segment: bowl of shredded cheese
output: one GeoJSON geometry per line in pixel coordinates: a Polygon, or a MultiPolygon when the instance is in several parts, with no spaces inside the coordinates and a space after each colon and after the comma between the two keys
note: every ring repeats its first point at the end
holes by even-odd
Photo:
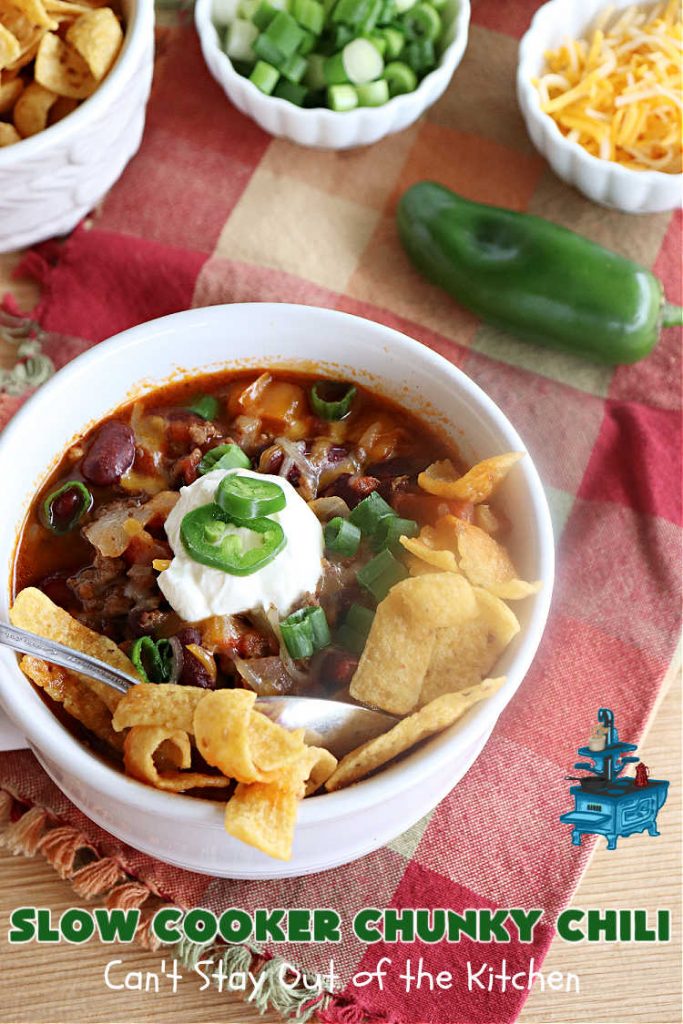
{"type": "Polygon", "coordinates": [[[539,9],[521,43],[517,81],[518,98],[532,141],[560,177],[599,204],[634,213],[651,213],[679,207],[683,195],[682,152],[682,53],[683,39],[680,0],[634,5],[628,0],[616,0],[606,7],[603,0],[552,0],[539,9]]]}

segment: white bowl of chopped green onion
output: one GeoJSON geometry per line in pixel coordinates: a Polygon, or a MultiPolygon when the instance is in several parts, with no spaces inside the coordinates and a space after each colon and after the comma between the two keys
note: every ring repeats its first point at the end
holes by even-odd
{"type": "Polygon", "coordinates": [[[367,145],[409,126],[444,93],[465,51],[470,17],[470,0],[198,0],[195,9],[196,25],[207,66],[232,103],[270,133],[306,146],[339,149],[367,145]]]}

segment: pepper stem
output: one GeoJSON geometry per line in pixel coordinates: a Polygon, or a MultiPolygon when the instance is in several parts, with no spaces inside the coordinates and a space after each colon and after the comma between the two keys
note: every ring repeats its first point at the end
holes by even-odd
{"type": "Polygon", "coordinates": [[[683,307],[664,302],[662,309],[662,327],[668,327],[683,326],[683,307]]]}

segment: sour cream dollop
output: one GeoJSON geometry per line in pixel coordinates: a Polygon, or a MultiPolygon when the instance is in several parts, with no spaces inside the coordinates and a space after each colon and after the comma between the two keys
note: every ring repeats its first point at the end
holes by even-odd
{"type": "MultiPolygon", "coordinates": [[[[322,527],[316,516],[290,483],[281,477],[239,469],[211,471],[180,491],[180,497],[166,521],[165,528],[174,556],[169,567],[158,576],[160,589],[172,607],[184,620],[193,622],[217,615],[237,614],[256,608],[274,606],[280,614],[286,613],[303,594],[315,591],[322,572],[321,562],[324,546],[322,527]],[[194,561],[185,549],[180,536],[180,526],[185,515],[194,509],[213,502],[216,491],[223,477],[236,474],[274,482],[283,489],[286,499],[285,509],[267,516],[282,526],[287,541],[286,546],[269,564],[248,576],[236,576],[194,561]]],[[[235,526],[234,530],[241,538],[245,548],[259,544],[258,534],[235,526]]]]}

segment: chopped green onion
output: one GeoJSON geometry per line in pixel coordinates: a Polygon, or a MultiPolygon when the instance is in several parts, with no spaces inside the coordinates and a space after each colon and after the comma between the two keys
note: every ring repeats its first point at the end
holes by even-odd
{"type": "Polygon", "coordinates": [[[346,417],[349,413],[356,394],[356,388],[352,385],[345,384],[340,382],[324,381],[318,381],[312,386],[310,394],[310,404],[315,414],[322,419],[329,421],[339,421],[346,417]],[[325,398],[323,394],[329,394],[330,398],[325,398]],[[346,389],[340,394],[340,389],[346,389]]]}
{"type": "Polygon", "coordinates": [[[187,410],[205,420],[212,420],[216,418],[220,411],[220,403],[214,396],[204,395],[200,396],[187,406],[187,410]]]}
{"type": "Polygon", "coordinates": [[[387,41],[383,35],[375,34],[368,34],[365,38],[375,47],[382,58],[385,56],[387,48],[387,41]]]}
{"type": "Polygon", "coordinates": [[[412,7],[406,14],[403,21],[408,39],[416,39],[435,40],[441,32],[441,20],[436,10],[428,3],[421,2],[412,7]]]}
{"type": "Polygon", "coordinates": [[[255,27],[261,32],[266,30],[276,15],[278,9],[267,0],[261,0],[252,20],[255,27]]]}
{"type": "Polygon", "coordinates": [[[296,52],[304,37],[303,31],[291,15],[285,11],[279,11],[271,22],[263,35],[287,58],[296,52]]]}
{"type": "Polygon", "coordinates": [[[394,0],[384,0],[378,19],[378,25],[383,26],[388,25],[393,21],[396,14],[397,13],[394,0]]]}
{"type": "Polygon", "coordinates": [[[328,550],[343,557],[351,557],[356,554],[361,540],[361,532],[358,526],[340,516],[336,516],[325,525],[324,532],[325,545],[328,550]]]}
{"type": "Polygon", "coordinates": [[[198,466],[198,475],[203,475],[215,469],[251,468],[251,459],[235,444],[231,443],[217,446],[205,453],[198,466]]]}
{"type": "MultiPolygon", "coordinates": [[[[279,79],[279,71],[273,66],[265,61],[260,60],[256,64],[250,76],[250,81],[261,91],[267,95],[272,93],[279,79]]],[[[261,36],[257,42],[259,42],[265,37],[261,36]]]]}
{"type": "Polygon", "coordinates": [[[353,109],[358,106],[358,99],[355,88],[349,84],[338,84],[329,86],[327,93],[328,103],[331,109],[338,112],[344,112],[353,109]]]}
{"type": "Polygon", "coordinates": [[[373,0],[338,0],[333,10],[332,17],[333,22],[345,24],[353,28],[359,27],[369,14],[372,6],[373,0]]]}
{"type": "Polygon", "coordinates": [[[252,22],[260,4],[260,0],[239,0],[238,9],[238,14],[242,17],[252,22]]]}
{"type": "Polygon", "coordinates": [[[356,38],[345,46],[342,52],[342,61],[348,80],[355,85],[373,82],[381,75],[384,65],[382,57],[374,46],[365,38],[356,38]]]}
{"type": "Polygon", "coordinates": [[[384,72],[384,77],[388,84],[389,92],[391,97],[413,91],[416,87],[417,83],[417,77],[413,69],[403,62],[397,61],[393,61],[386,65],[384,72]]]}
{"type": "Polygon", "coordinates": [[[323,5],[315,0],[294,0],[290,7],[291,12],[295,19],[302,28],[311,31],[315,36],[320,35],[324,27],[325,13],[323,5]]]}
{"type": "Polygon", "coordinates": [[[316,37],[312,33],[307,30],[304,30],[304,37],[298,49],[299,55],[306,56],[312,52],[315,48],[317,41],[316,37]]]}
{"type": "MultiPolygon", "coordinates": [[[[306,72],[308,63],[305,57],[295,53],[284,62],[280,68],[281,74],[291,83],[298,84],[301,80],[306,72]]],[[[303,89],[303,95],[305,96],[307,90],[303,89]]]]}
{"type": "MultiPolygon", "coordinates": [[[[254,53],[266,64],[277,69],[286,59],[286,57],[264,32],[258,36],[253,45],[254,53]]],[[[250,77],[253,82],[253,76],[250,77]]]]}
{"type": "Polygon", "coordinates": [[[226,33],[225,52],[232,61],[254,62],[255,58],[255,53],[253,46],[258,36],[258,30],[251,22],[243,19],[236,19],[229,26],[226,33]]]}
{"type": "Polygon", "coordinates": [[[374,618],[375,613],[370,609],[354,603],[349,609],[342,625],[337,632],[336,639],[337,643],[354,654],[361,655],[365,646],[374,618]]]}
{"type": "Polygon", "coordinates": [[[355,86],[360,106],[367,107],[383,106],[388,101],[390,97],[388,84],[383,78],[376,81],[355,86]]]}
{"type": "Polygon", "coordinates": [[[80,481],[68,481],[49,494],[42,503],[41,510],[41,517],[45,526],[58,536],[71,531],[80,521],[85,513],[92,507],[93,497],[88,488],[80,481]]]}
{"type": "Polygon", "coordinates": [[[433,41],[426,39],[414,40],[408,43],[403,53],[404,59],[417,74],[422,74],[435,66],[436,59],[433,41]]]}
{"type": "Polygon", "coordinates": [[[292,658],[297,659],[311,657],[314,652],[328,646],[331,641],[329,628],[324,610],[319,606],[310,606],[294,612],[280,623],[282,638],[292,658]]]}
{"type": "Polygon", "coordinates": [[[352,510],[349,517],[349,521],[359,527],[363,536],[368,537],[373,536],[382,518],[388,516],[397,516],[389,504],[374,490],[352,510]]]}
{"type": "Polygon", "coordinates": [[[359,27],[362,34],[365,35],[372,32],[376,26],[382,10],[383,4],[383,0],[374,0],[367,15],[363,20],[359,27]]]}
{"type": "Polygon", "coordinates": [[[408,576],[408,571],[403,564],[396,559],[389,550],[385,549],[378,554],[357,573],[357,579],[360,584],[371,593],[377,602],[382,601],[394,585],[408,576]]]}
{"type": "Polygon", "coordinates": [[[222,479],[215,493],[215,501],[230,519],[245,522],[282,511],[286,506],[286,497],[282,487],[271,481],[238,474],[232,474],[222,479]]]}
{"type": "MultiPolygon", "coordinates": [[[[313,91],[317,91],[325,88],[327,84],[325,79],[324,68],[325,58],[320,54],[311,54],[308,60],[308,64],[305,79],[306,85],[313,91]]],[[[356,98],[354,93],[354,102],[356,98]]]]}
{"type": "Polygon", "coordinates": [[[400,536],[415,537],[419,531],[418,523],[413,520],[401,518],[395,515],[387,515],[380,520],[373,537],[373,550],[378,551],[385,549],[400,552],[401,548],[399,541],[400,536]]]}
{"type": "Polygon", "coordinates": [[[397,14],[402,15],[413,7],[417,0],[394,0],[394,3],[397,14]]]}
{"type": "Polygon", "coordinates": [[[324,45],[329,47],[331,53],[335,53],[342,50],[351,41],[356,37],[354,29],[346,25],[340,24],[333,27],[324,42],[324,45]]]}
{"type": "Polygon", "coordinates": [[[344,64],[343,57],[343,53],[339,52],[325,59],[324,64],[324,73],[326,83],[330,86],[348,84],[349,81],[344,64]]]}
{"type": "Polygon", "coordinates": [[[383,30],[383,36],[386,42],[386,55],[391,60],[395,60],[401,53],[405,44],[405,35],[394,27],[388,27],[383,30]]]}
{"type": "Polygon", "coordinates": [[[238,0],[213,0],[212,7],[212,19],[215,25],[219,27],[225,27],[231,24],[237,18],[239,4],[238,0]]]}
{"type": "Polygon", "coordinates": [[[273,92],[272,95],[278,98],[286,100],[293,103],[298,106],[302,106],[307,94],[307,89],[303,86],[291,81],[284,79],[280,79],[273,92]]]}
{"type": "Polygon", "coordinates": [[[174,658],[175,657],[172,646],[168,639],[155,640],[147,635],[135,640],[130,652],[130,659],[144,682],[159,683],[165,683],[171,678],[174,658]]]}

